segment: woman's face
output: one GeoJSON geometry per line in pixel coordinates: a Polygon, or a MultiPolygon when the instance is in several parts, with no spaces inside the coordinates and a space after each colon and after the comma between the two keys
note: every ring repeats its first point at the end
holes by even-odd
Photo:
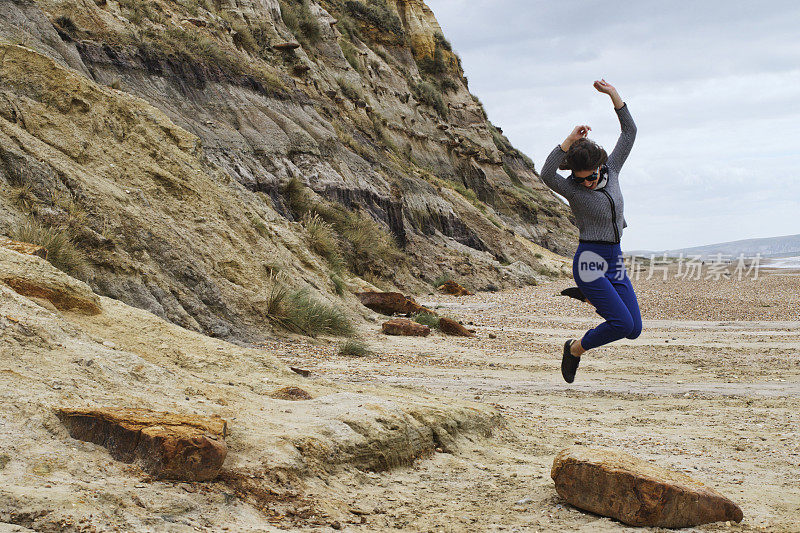
{"type": "Polygon", "coordinates": [[[573,171],[573,175],[578,178],[593,178],[591,181],[587,179],[581,182],[583,186],[591,189],[595,189],[599,182],[600,168],[592,170],[573,171]]]}

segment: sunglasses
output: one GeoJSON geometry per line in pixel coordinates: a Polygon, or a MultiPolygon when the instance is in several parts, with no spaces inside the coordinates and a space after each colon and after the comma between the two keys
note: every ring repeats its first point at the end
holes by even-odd
{"type": "Polygon", "coordinates": [[[599,175],[599,169],[587,176],[582,178],[578,177],[573,174],[572,179],[579,183],[581,183],[585,181],[593,181],[597,179],[598,179],[599,175]]]}

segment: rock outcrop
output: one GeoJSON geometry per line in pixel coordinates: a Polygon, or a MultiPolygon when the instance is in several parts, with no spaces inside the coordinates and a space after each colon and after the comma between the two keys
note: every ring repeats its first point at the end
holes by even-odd
{"type": "Polygon", "coordinates": [[[43,259],[47,259],[47,251],[44,247],[23,242],[15,241],[9,239],[4,241],[0,241],[0,247],[4,248],[26,255],[34,255],[42,258],[43,259]]]}
{"type": "Polygon", "coordinates": [[[743,515],[742,510],[729,499],[688,476],[658,466],[618,451],[598,448],[572,447],[559,453],[554,460],[551,474],[558,493],[572,505],[597,514],[614,518],[629,525],[671,528],[681,528],[721,521],[741,522],[743,515]]]}
{"type": "Polygon", "coordinates": [[[431,330],[429,326],[420,324],[408,319],[401,318],[397,318],[388,321],[382,324],[382,330],[384,334],[402,336],[419,336],[424,337],[429,335],[431,330]]]}
{"type": "MultiPolygon", "coordinates": [[[[45,226],[67,228],[88,261],[87,282],[95,291],[152,312],[178,325],[216,337],[250,340],[269,334],[261,306],[267,278],[279,270],[299,288],[312,288],[320,298],[336,298],[330,263],[309,245],[300,223],[307,208],[287,194],[287,184],[298,181],[336,232],[347,259],[346,285],[366,289],[370,280],[407,291],[424,288],[426,281],[450,272],[474,286],[530,284],[549,266],[564,264],[553,252],[569,252],[576,232],[565,206],[540,183],[532,166],[487,119],[481,104],[470,94],[459,61],[427,6],[418,0],[377,3],[327,1],[293,2],[294,17],[275,0],[187,3],[146,0],[134,2],[84,2],[80,0],[16,1],[0,2],[0,237],[11,234],[30,214],[45,226]]],[[[356,313],[356,299],[348,297],[345,303],[356,313]]]]}
{"type": "Polygon", "coordinates": [[[36,299],[48,301],[58,310],[70,310],[82,312],[89,314],[99,314],[101,310],[99,298],[86,283],[79,281],[52,267],[47,261],[36,255],[25,254],[14,251],[10,248],[0,247],[0,281],[8,286],[21,295],[36,299]]]}
{"type": "Polygon", "coordinates": [[[112,457],[123,462],[135,463],[156,478],[190,481],[209,481],[217,477],[227,454],[225,439],[227,432],[227,423],[220,418],[157,412],[144,409],[120,408],[89,409],[60,408],[56,413],[73,438],[98,444],[107,448],[112,457]]]}

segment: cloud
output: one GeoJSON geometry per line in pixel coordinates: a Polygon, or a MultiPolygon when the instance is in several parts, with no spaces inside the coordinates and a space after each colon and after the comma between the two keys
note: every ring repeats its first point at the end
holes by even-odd
{"type": "Polygon", "coordinates": [[[652,1],[631,2],[580,0],[549,2],[514,0],[427,0],[464,64],[471,90],[481,98],[491,119],[540,167],[547,154],[578,123],[590,123],[594,138],[606,147],[612,147],[620,129],[607,98],[593,90],[590,82],[602,76],[616,85],[629,105],[640,132],[622,177],[629,226],[623,240],[627,248],[672,248],[745,238],[800,233],[800,223],[794,214],[800,202],[800,183],[791,179],[800,169],[800,40],[796,36],[800,5],[794,2],[770,2],[768,9],[759,3],[739,1],[670,2],[652,1]]]}

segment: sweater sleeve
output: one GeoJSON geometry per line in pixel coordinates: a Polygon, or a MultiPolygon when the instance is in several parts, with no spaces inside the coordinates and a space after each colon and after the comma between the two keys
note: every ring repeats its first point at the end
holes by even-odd
{"type": "Polygon", "coordinates": [[[557,173],[557,170],[567,153],[562,150],[561,145],[559,145],[551,151],[541,169],[540,176],[543,182],[551,189],[555,192],[567,198],[571,195],[571,189],[567,179],[557,173]]]}
{"type": "Polygon", "coordinates": [[[608,167],[619,173],[631,150],[637,133],[637,129],[629,111],[626,102],[621,108],[616,110],[621,126],[621,133],[615,147],[609,157],[607,163],[608,167]]]}

